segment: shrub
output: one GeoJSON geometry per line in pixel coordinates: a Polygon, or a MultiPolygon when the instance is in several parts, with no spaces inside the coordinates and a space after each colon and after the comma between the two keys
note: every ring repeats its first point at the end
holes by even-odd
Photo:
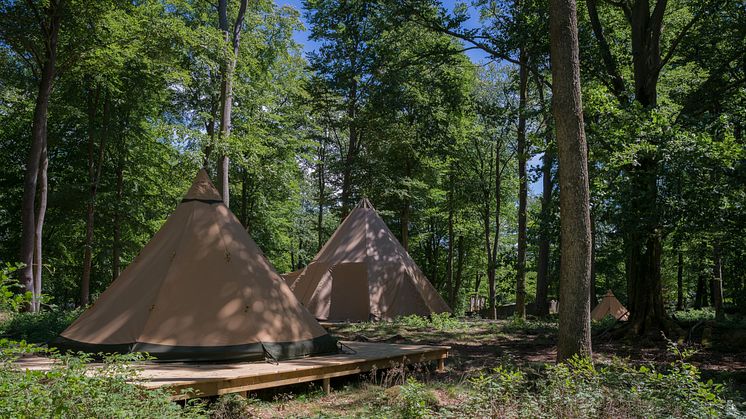
{"type": "Polygon", "coordinates": [[[621,360],[615,360],[609,365],[597,368],[586,358],[575,357],[562,364],[548,365],[537,380],[528,380],[523,372],[500,367],[485,375],[470,379],[470,397],[463,408],[469,417],[530,417],[545,418],[568,417],[576,418],[619,417],[677,417],[694,418],[717,417],[740,417],[741,415],[730,401],[723,400],[721,385],[702,381],[698,369],[685,361],[692,353],[681,350],[671,341],[670,350],[677,358],[662,371],[650,366],[634,367],[621,360]]]}
{"type": "Polygon", "coordinates": [[[10,312],[14,313],[19,311],[25,304],[31,301],[32,297],[31,292],[25,291],[25,288],[18,281],[11,277],[11,274],[24,265],[20,264],[13,265],[6,262],[4,266],[0,266],[0,312],[10,312]]]}
{"type": "Polygon", "coordinates": [[[52,311],[36,313],[17,313],[12,315],[6,320],[0,324],[0,335],[13,340],[21,340],[32,343],[47,343],[56,337],[65,329],[81,314],[82,310],[61,311],[52,311]]]}
{"type": "Polygon", "coordinates": [[[116,355],[103,355],[103,362],[94,367],[89,365],[92,358],[88,355],[64,356],[48,353],[45,349],[23,342],[1,340],[0,348],[0,417],[34,418],[39,417],[157,417],[161,418],[184,417],[204,417],[203,405],[197,404],[187,404],[184,408],[172,402],[166,390],[148,390],[133,384],[138,379],[138,371],[135,363],[146,358],[140,354],[116,355]],[[54,357],[58,362],[48,371],[19,369],[14,363],[18,358],[30,353],[43,353],[54,357]]]}
{"type": "Polygon", "coordinates": [[[433,417],[434,413],[430,407],[438,403],[430,391],[426,389],[424,385],[413,378],[409,378],[404,384],[400,386],[399,393],[397,400],[400,407],[400,417],[403,419],[416,419],[433,417]]]}

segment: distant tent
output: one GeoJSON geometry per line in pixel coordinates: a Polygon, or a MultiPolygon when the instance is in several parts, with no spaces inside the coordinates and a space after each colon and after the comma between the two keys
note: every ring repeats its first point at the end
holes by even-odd
{"type": "Polygon", "coordinates": [[[218,192],[211,183],[205,171],[201,169],[187,194],[162,227],[129,266],[87,310],[61,334],[56,343],[59,348],[92,352],[147,352],[159,359],[177,361],[220,361],[262,359],[268,356],[277,360],[324,353],[336,352],[336,343],[300,303],[266,259],[233,213],[224,205],[218,192]]]}
{"type": "Polygon", "coordinates": [[[371,319],[391,319],[398,316],[415,314],[425,316],[435,313],[450,312],[450,309],[388,228],[367,199],[363,199],[337,229],[312,262],[301,271],[292,272],[284,276],[296,296],[317,319],[332,321],[365,321],[371,319]]]}
{"type": "Polygon", "coordinates": [[[591,315],[593,320],[601,320],[607,316],[611,316],[618,320],[624,321],[628,320],[629,312],[619,301],[609,289],[603,297],[601,302],[592,310],[591,315]]]}

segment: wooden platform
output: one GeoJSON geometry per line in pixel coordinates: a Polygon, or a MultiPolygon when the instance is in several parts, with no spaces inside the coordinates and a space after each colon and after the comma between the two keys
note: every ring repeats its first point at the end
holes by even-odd
{"type": "MultiPolygon", "coordinates": [[[[230,393],[244,393],[250,391],[306,382],[321,380],[325,391],[329,391],[329,379],[370,371],[374,369],[381,370],[401,365],[437,361],[439,370],[442,370],[444,361],[448,356],[449,347],[438,346],[352,342],[342,342],[346,346],[345,353],[285,361],[275,364],[264,362],[221,364],[153,363],[143,363],[142,380],[141,385],[148,388],[168,387],[173,393],[173,400],[182,400],[194,397],[214,396],[230,393]]],[[[19,367],[29,369],[49,369],[53,362],[50,358],[30,357],[21,359],[16,363],[19,367]]]]}

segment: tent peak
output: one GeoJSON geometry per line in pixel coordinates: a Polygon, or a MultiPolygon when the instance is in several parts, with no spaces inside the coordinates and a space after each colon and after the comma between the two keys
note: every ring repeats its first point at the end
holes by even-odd
{"type": "Polygon", "coordinates": [[[356,209],[359,208],[365,208],[375,210],[375,209],[367,197],[363,197],[359,202],[356,207],[356,209]]]}
{"type": "Polygon", "coordinates": [[[222,201],[222,197],[210,180],[208,174],[204,168],[203,168],[198,171],[192,185],[186,194],[183,199],[186,201],[194,200],[211,202],[218,201],[222,201]]]}

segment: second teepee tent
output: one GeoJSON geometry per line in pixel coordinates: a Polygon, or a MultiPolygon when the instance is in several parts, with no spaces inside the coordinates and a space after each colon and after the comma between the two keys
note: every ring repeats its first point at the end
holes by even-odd
{"type": "Polygon", "coordinates": [[[385,319],[392,319],[399,316],[416,314],[424,316],[452,311],[388,228],[367,199],[363,199],[341,224],[311,263],[302,270],[285,275],[286,280],[297,297],[317,319],[332,321],[361,321],[385,319]]]}

